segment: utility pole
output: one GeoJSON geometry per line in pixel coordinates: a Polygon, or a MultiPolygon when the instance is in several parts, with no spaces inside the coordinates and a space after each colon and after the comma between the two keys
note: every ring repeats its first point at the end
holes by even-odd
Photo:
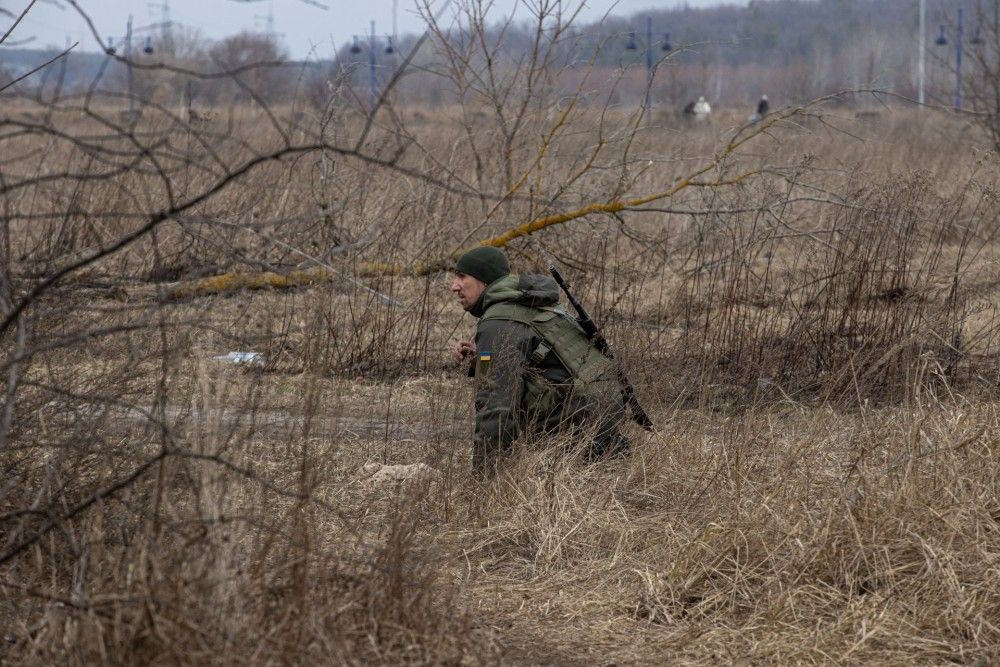
{"type": "Polygon", "coordinates": [[[962,79],[962,52],[963,30],[963,8],[960,6],[957,13],[956,50],[956,74],[955,107],[956,110],[961,110],[962,106],[962,97],[961,93],[962,79]]]}
{"type": "Polygon", "coordinates": [[[919,27],[918,50],[918,103],[922,109],[925,103],[925,51],[926,29],[926,0],[920,0],[919,7],[919,27]]]}
{"type": "Polygon", "coordinates": [[[273,1],[269,5],[266,21],[266,32],[269,40],[276,41],[276,33],[273,6],[273,1]]]}
{"type": "Polygon", "coordinates": [[[172,55],[174,51],[172,39],[172,24],[169,0],[161,0],[158,2],[146,2],[151,14],[159,12],[159,25],[161,32],[161,39],[162,45],[158,48],[161,52],[172,55]]]}
{"type": "Polygon", "coordinates": [[[268,40],[273,43],[277,43],[279,36],[276,30],[276,27],[273,8],[273,2],[269,3],[268,12],[266,15],[255,15],[255,21],[263,21],[264,25],[264,33],[268,40]]]}
{"type": "Polygon", "coordinates": [[[129,106],[128,111],[129,119],[134,120],[136,115],[132,60],[132,38],[133,16],[129,15],[126,32],[125,49],[124,57],[127,63],[127,71],[129,106]]]}
{"type": "MultiPolygon", "coordinates": [[[[648,110],[652,108],[652,101],[651,92],[654,74],[654,69],[653,50],[654,44],[652,34],[652,17],[646,16],[646,24],[645,45],[646,85],[644,101],[644,108],[648,110]]],[[[630,31],[627,43],[625,49],[629,51],[636,51],[639,49],[636,31],[630,31]]],[[[672,48],[669,37],[669,33],[664,33],[662,41],[659,42],[661,50],[668,53],[672,48]]]]}
{"type": "MultiPolygon", "coordinates": [[[[954,99],[954,108],[957,112],[962,110],[962,65],[964,28],[963,23],[963,7],[957,7],[957,20],[955,28],[955,73],[956,77],[954,99]]],[[[935,41],[938,46],[946,46],[948,42],[945,25],[941,23],[939,35],[935,41]]],[[[970,42],[973,46],[979,46],[982,42],[978,26],[970,42]]]]}
{"type": "Polygon", "coordinates": [[[647,111],[651,109],[651,89],[653,80],[652,27],[652,20],[650,16],[646,16],[646,68],[647,72],[645,98],[645,108],[647,111]]]}
{"type": "Polygon", "coordinates": [[[376,56],[375,54],[376,44],[375,21],[371,20],[371,35],[369,53],[370,77],[370,113],[374,114],[376,108],[377,98],[376,56]]]}

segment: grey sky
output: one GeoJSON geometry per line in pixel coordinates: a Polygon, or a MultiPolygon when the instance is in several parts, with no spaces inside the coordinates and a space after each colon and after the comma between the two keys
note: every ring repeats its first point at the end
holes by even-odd
{"type": "MultiPolygon", "coordinates": [[[[368,33],[370,20],[375,20],[377,33],[384,34],[392,32],[394,0],[313,0],[329,8],[325,10],[299,0],[78,0],[78,4],[89,14],[103,37],[124,35],[127,18],[132,13],[137,28],[161,21],[163,3],[168,5],[171,20],[197,29],[206,37],[215,39],[243,30],[265,31],[268,15],[273,12],[275,30],[295,58],[306,58],[312,50],[320,58],[330,57],[334,44],[339,46],[351,40],[352,35],[368,33]]],[[[58,0],[40,0],[10,38],[14,41],[34,37],[31,47],[64,46],[67,39],[80,42],[80,50],[97,51],[94,39],[76,12],[58,0]]],[[[620,0],[615,6],[612,0],[587,0],[580,20],[587,22],[597,20],[614,5],[613,15],[630,15],[651,8],[666,8],[682,4],[684,0],[620,0]]],[[[399,33],[422,31],[423,25],[416,13],[414,0],[397,0],[397,28],[399,33]]],[[[519,4],[514,0],[494,0],[492,15],[498,22],[519,4]]],[[[0,0],[0,6],[18,15],[30,0],[0,0]]],[[[718,0],[687,0],[690,6],[718,5],[718,0]]],[[[0,33],[5,32],[12,20],[0,15],[0,33]]],[[[565,0],[564,6],[576,5],[572,0],[565,0]]],[[[435,0],[432,6],[440,6],[443,0],[435,0]]]]}

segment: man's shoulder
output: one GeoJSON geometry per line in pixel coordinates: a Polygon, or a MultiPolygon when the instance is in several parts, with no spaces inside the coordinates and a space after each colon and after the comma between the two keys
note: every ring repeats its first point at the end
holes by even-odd
{"type": "Polygon", "coordinates": [[[509,301],[502,301],[491,304],[483,313],[480,321],[491,320],[510,321],[528,323],[546,313],[557,312],[561,310],[561,306],[555,305],[539,306],[509,301]]]}
{"type": "Polygon", "coordinates": [[[477,339],[489,338],[494,339],[506,338],[515,339],[531,335],[531,328],[529,324],[517,318],[504,317],[501,312],[500,316],[494,317],[482,317],[477,324],[476,335],[477,339]]]}
{"type": "Polygon", "coordinates": [[[478,320],[477,326],[477,330],[481,330],[516,328],[530,327],[530,318],[526,319],[519,317],[513,317],[511,313],[501,310],[488,317],[484,316],[478,320]]]}

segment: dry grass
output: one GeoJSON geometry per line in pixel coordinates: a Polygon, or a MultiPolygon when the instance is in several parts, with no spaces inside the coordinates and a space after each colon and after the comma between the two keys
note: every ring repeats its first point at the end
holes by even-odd
{"type": "MultiPolygon", "coordinates": [[[[553,127],[552,107],[539,106],[512,143],[481,107],[378,124],[364,145],[366,160],[321,148],[266,163],[122,249],[79,270],[40,295],[1,340],[11,421],[0,423],[0,621],[4,660],[34,663],[367,663],[685,664],[749,663],[992,664],[1000,659],[1000,451],[996,157],[978,150],[979,137],[949,118],[898,111],[874,126],[831,115],[784,124],[717,163],[712,179],[760,171],[738,184],[686,190],[653,208],[585,218],[511,244],[518,271],[560,263],[607,330],[658,427],[652,436],[636,430],[633,458],[586,467],[563,455],[561,442],[527,443],[498,478],[486,484],[468,475],[471,390],[462,372],[447,361],[447,345],[471,333],[439,275],[358,277],[357,266],[425,262],[539,216],[660,190],[716,158],[730,136],[727,125],[635,125],[627,111],[580,109],[542,151],[537,138],[553,127]],[[325,278],[298,287],[206,295],[183,291],[190,279],[261,272],[325,278]],[[361,466],[374,463],[427,463],[443,473],[440,481],[391,487],[369,484],[361,466]],[[233,349],[262,352],[264,366],[240,368],[210,359],[233,349]]],[[[2,195],[14,297],[21,298],[50,273],[134,230],[164,203],[166,182],[180,199],[207,188],[223,170],[281,144],[266,116],[243,109],[196,130],[147,113],[148,146],[176,158],[157,173],[146,159],[116,175],[109,163],[129,161],[128,137],[89,142],[95,125],[68,108],[46,128],[69,128],[76,142],[43,133],[4,138],[5,155],[21,155],[2,195]],[[52,176],[64,167],[109,176],[91,182],[52,176]]],[[[294,141],[358,136],[362,120],[332,107],[287,130],[294,141]]]]}
{"type": "MultiPolygon", "coordinates": [[[[223,649],[235,660],[283,661],[289,654],[307,662],[440,661],[540,663],[787,662],[963,663],[995,659],[1000,605],[997,405],[989,403],[946,402],[923,396],[908,406],[843,410],[787,405],[723,415],[697,410],[653,413],[661,429],[641,443],[633,460],[583,468],[549,451],[526,451],[488,489],[467,478],[468,390],[435,376],[377,385],[306,377],[260,377],[203,366],[177,388],[190,393],[190,408],[168,413],[170,427],[194,453],[225,458],[227,465],[178,457],[163,472],[175,477],[160,505],[157,547],[150,553],[144,483],[49,541],[4,574],[15,606],[5,608],[15,655],[43,662],[172,659],[201,661],[223,649]],[[358,470],[372,460],[399,463],[425,461],[445,473],[444,481],[419,489],[369,487],[358,470]],[[247,409],[244,397],[257,391],[259,407],[247,409]],[[308,503],[287,496],[308,491],[308,503]],[[10,584],[38,580],[30,590],[10,584]]],[[[120,447],[79,460],[73,485],[113,477],[120,447]]],[[[136,440],[138,423],[116,415],[94,435],[122,443],[136,440]]],[[[23,453],[56,455],[57,445],[40,442],[23,453]]],[[[66,414],[66,406],[51,406],[45,420],[66,414]]]]}

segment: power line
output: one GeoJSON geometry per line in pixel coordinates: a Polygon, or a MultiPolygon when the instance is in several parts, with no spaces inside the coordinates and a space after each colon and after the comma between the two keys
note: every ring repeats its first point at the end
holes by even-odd
{"type": "Polygon", "coordinates": [[[159,15],[161,31],[162,50],[167,53],[173,53],[173,47],[172,30],[173,24],[171,17],[171,13],[169,0],[161,0],[158,2],[147,1],[152,20],[157,19],[154,15],[157,11],[159,15]]]}
{"type": "Polygon", "coordinates": [[[264,33],[270,42],[277,42],[281,35],[278,34],[275,27],[275,20],[274,15],[273,2],[269,3],[268,13],[265,15],[255,15],[255,23],[258,22],[263,21],[265,25],[264,33]]]}

